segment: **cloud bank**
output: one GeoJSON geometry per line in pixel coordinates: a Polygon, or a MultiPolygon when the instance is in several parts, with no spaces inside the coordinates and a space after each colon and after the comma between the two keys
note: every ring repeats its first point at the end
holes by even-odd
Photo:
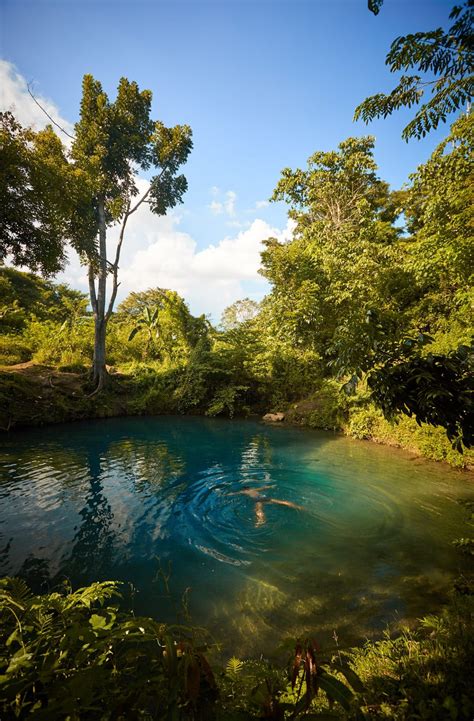
{"type": "MultiPolygon", "coordinates": [[[[208,313],[217,322],[224,309],[234,301],[248,296],[258,300],[268,291],[268,283],[258,272],[263,239],[274,237],[284,242],[290,239],[294,227],[291,220],[283,230],[273,227],[263,220],[255,219],[248,228],[200,250],[196,241],[189,233],[180,230],[181,217],[176,212],[163,217],[155,217],[146,205],[141,207],[129,222],[123,247],[119,273],[120,284],[118,299],[123,299],[128,293],[158,286],[175,290],[187,300],[194,314],[208,313]]],[[[87,280],[84,268],[80,266],[77,256],[71,251],[71,262],[60,278],[73,286],[87,291],[87,280]]],[[[118,236],[118,228],[112,228],[108,235],[111,256],[118,236]]],[[[140,179],[141,192],[146,189],[146,181],[140,179]]]]}
{"type": "MultiPolygon", "coordinates": [[[[120,286],[118,296],[118,302],[132,291],[144,290],[156,286],[175,290],[184,297],[194,314],[209,313],[216,322],[226,306],[246,296],[259,300],[268,290],[268,284],[258,272],[263,239],[273,236],[284,242],[291,237],[293,226],[291,220],[284,229],[275,228],[258,218],[249,223],[248,218],[239,219],[236,207],[237,194],[233,189],[223,192],[216,186],[211,189],[212,202],[209,207],[213,214],[222,215],[233,229],[232,233],[214,245],[199,249],[196,239],[180,228],[181,218],[178,210],[163,217],[154,216],[147,205],[143,205],[130,219],[126,232],[119,272],[120,286]]],[[[20,123],[40,129],[50,121],[28,94],[26,81],[11,63],[0,59],[0,110],[11,110],[20,123]]],[[[56,279],[87,292],[87,273],[72,249],[69,254],[70,261],[64,272],[56,279]]],[[[48,99],[35,93],[42,106],[67,132],[73,132],[73,125],[62,117],[56,105],[48,99]]],[[[118,231],[117,227],[109,230],[109,257],[113,257],[118,231]]],[[[138,183],[141,193],[147,189],[147,180],[139,179],[138,183]]],[[[188,227],[192,220],[192,209],[185,207],[188,227]]],[[[256,201],[255,208],[264,208],[267,201],[256,201]]]]}

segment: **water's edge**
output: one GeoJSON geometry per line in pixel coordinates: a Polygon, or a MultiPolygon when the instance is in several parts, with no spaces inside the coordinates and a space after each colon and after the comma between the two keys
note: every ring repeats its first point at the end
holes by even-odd
{"type": "MultiPolygon", "coordinates": [[[[137,401],[136,395],[120,375],[111,375],[111,386],[98,395],[90,395],[84,376],[76,373],[60,371],[50,367],[26,363],[16,366],[0,368],[0,437],[23,428],[46,427],[58,424],[97,419],[169,415],[169,412],[158,409],[149,413],[136,409],[137,401]]],[[[467,453],[454,463],[448,458],[441,459],[414,446],[411,439],[403,442],[385,433],[360,440],[403,450],[415,458],[422,458],[473,473],[474,467],[467,453]]],[[[290,412],[285,420],[278,424],[287,427],[309,428],[303,414],[297,417],[290,412]]],[[[266,411],[260,408],[258,413],[234,418],[260,419],[266,411]]],[[[204,410],[197,409],[194,413],[188,412],[182,416],[206,417],[204,410]]],[[[342,429],[332,432],[351,438],[355,437],[342,429]]],[[[324,428],[311,428],[311,430],[328,430],[324,428]]]]}

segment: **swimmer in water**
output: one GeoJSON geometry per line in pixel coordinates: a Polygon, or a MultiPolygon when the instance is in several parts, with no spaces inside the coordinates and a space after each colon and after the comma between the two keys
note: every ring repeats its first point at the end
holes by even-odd
{"type": "Polygon", "coordinates": [[[257,488],[252,488],[249,486],[244,486],[241,490],[228,495],[246,495],[256,501],[255,508],[256,526],[261,526],[266,522],[266,518],[264,510],[264,503],[270,503],[285,506],[299,510],[304,510],[303,507],[288,501],[263,496],[260,492],[270,489],[272,486],[265,486],[257,488]]]}

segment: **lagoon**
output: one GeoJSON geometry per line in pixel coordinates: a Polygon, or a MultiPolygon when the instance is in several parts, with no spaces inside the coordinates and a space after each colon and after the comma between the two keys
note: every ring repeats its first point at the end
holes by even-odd
{"type": "Polygon", "coordinates": [[[388,623],[399,625],[436,610],[446,601],[453,580],[469,562],[451,545],[454,539],[467,534],[465,501],[474,499],[472,476],[397,450],[351,439],[333,433],[266,425],[254,420],[226,420],[191,417],[145,417],[98,420],[18,431],[0,439],[0,574],[22,576],[38,591],[50,590],[67,578],[76,587],[96,580],[119,579],[133,585],[126,595],[136,612],[170,622],[189,614],[193,623],[206,626],[228,653],[243,656],[273,649],[282,637],[307,633],[326,645],[335,633],[343,646],[380,633],[388,623]]]}

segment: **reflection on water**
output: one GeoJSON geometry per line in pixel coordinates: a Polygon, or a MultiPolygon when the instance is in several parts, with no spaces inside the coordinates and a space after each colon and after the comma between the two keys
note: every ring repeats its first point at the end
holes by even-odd
{"type": "Polygon", "coordinates": [[[137,418],[100,421],[19,432],[0,442],[0,574],[22,574],[38,590],[46,590],[67,576],[75,586],[99,579],[117,578],[132,582],[137,591],[134,601],[136,611],[172,621],[176,611],[157,579],[158,562],[172,565],[171,587],[177,599],[191,586],[190,609],[194,623],[205,624],[236,653],[250,653],[274,646],[281,636],[308,632],[324,641],[336,630],[343,645],[380,629],[389,621],[411,619],[442,604],[453,576],[467,560],[454,550],[450,541],[463,534],[464,511],[458,500],[473,496],[470,477],[431,463],[416,464],[404,453],[323,433],[262,426],[255,422],[178,418],[137,418]]]}

